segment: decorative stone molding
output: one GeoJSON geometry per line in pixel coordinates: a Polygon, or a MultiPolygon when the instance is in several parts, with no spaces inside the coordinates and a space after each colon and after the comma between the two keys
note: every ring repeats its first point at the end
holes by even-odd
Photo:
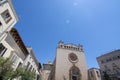
{"type": "Polygon", "coordinates": [[[71,52],[68,56],[68,59],[71,61],[69,62],[76,63],[78,62],[78,58],[76,54],[72,53],[71,52]]]}
{"type": "Polygon", "coordinates": [[[60,41],[58,45],[58,48],[66,49],[70,50],[74,50],[78,51],[83,52],[83,46],[79,44],[78,45],[70,44],[64,44],[64,42],[60,41]]]}
{"type": "Polygon", "coordinates": [[[81,78],[82,76],[80,71],[79,68],[74,65],[70,68],[69,73],[69,80],[73,80],[73,78],[77,78],[74,80],[81,80],[81,78]]]}

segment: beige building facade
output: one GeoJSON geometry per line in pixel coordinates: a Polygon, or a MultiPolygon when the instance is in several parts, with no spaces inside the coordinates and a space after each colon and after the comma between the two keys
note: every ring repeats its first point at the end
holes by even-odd
{"type": "Polygon", "coordinates": [[[84,48],[80,45],[69,44],[65,44],[61,41],[60,41],[56,50],[56,57],[53,64],[53,67],[49,76],[48,80],[88,80],[88,69],[86,61],[85,56],[83,49],[84,48]]]}
{"type": "Polygon", "coordinates": [[[53,68],[53,64],[49,61],[47,64],[43,64],[42,76],[42,80],[48,80],[49,77],[52,73],[51,72],[53,68]]]}
{"type": "Polygon", "coordinates": [[[89,78],[88,76],[89,79],[87,80],[102,80],[100,70],[96,68],[91,68],[88,70],[89,78]]]}
{"type": "MultiPolygon", "coordinates": [[[[111,52],[105,54],[98,57],[97,58],[98,63],[100,68],[102,72],[106,72],[112,79],[113,80],[120,80],[120,49],[116,50],[115,50],[111,52]]],[[[102,74],[103,76],[103,73],[102,74]]]]}

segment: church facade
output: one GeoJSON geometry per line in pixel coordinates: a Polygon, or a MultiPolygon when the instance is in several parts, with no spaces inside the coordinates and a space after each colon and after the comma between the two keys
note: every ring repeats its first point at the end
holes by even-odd
{"type": "Polygon", "coordinates": [[[51,72],[48,77],[48,80],[88,80],[88,69],[84,53],[83,47],[81,45],[65,44],[63,42],[59,42],[58,46],[56,50],[56,58],[55,58],[51,72]]]}
{"type": "Polygon", "coordinates": [[[42,76],[42,80],[102,80],[101,77],[100,70],[96,68],[94,68],[88,69],[88,66],[87,65],[85,56],[83,47],[82,45],[66,44],[65,44],[61,41],[60,41],[56,49],[56,56],[53,63],[49,62],[47,64],[43,64],[42,76]]]}

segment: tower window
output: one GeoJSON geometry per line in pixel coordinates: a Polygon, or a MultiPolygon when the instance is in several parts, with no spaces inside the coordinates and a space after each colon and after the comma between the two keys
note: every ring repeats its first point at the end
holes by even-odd
{"type": "Polygon", "coordinates": [[[63,47],[66,48],[66,46],[63,47]]]}
{"type": "Polygon", "coordinates": [[[7,24],[12,18],[8,10],[5,10],[2,14],[2,18],[4,19],[7,24]]]}
{"type": "Polygon", "coordinates": [[[70,48],[68,45],[68,50],[70,48]]]}

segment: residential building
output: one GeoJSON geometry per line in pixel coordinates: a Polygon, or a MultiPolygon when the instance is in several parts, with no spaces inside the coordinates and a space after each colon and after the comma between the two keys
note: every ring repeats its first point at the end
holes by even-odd
{"type": "Polygon", "coordinates": [[[35,73],[36,74],[36,78],[39,78],[36,80],[39,80],[41,77],[41,73],[40,68],[41,70],[41,65],[37,60],[34,53],[32,48],[30,47],[27,48],[27,49],[29,53],[25,60],[24,59],[23,66],[26,67],[26,70],[29,70],[35,73]]]}
{"type": "Polygon", "coordinates": [[[26,47],[20,36],[18,32],[15,28],[12,28],[8,33],[7,31],[7,36],[3,39],[2,40],[0,44],[0,56],[6,58],[10,58],[10,61],[14,64],[12,65],[14,69],[17,69],[19,67],[26,67],[27,70],[31,70],[31,71],[35,72],[36,76],[36,79],[39,80],[41,77],[41,65],[37,60],[32,49],[33,48],[26,48],[26,47]]]}
{"type": "Polygon", "coordinates": [[[26,47],[19,34],[17,30],[14,28],[13,27],[17,22],[18,21],[18,17],[17,16],[11,0],[0,0],[0,56],[6,58],[10,58],[10,62],[11,61],[13,65],[12,66],[14,69],[15,71],[18,67],[22,67],[24,66],[28,67],[25,69],[30,70],[36,73],[36,79],[39,80],[41,77],[41,66],[40,62],[38,62],[36,58],[32,49],[33,48],[26,48],[26,47]]]}
{"type": "Polygon", "coordinates": [[[105,54],[98,57],[97,58],[98,63],[100,68],[102,72],[102,75],[104,75],[103,72],[106,72],[112,79],[113,80],[120,80],[120,49],[116,50],[115,50],[111,52],[105,54]]]}
{"type": "Polygon", "coordinates": [[[13,68],[15,69],[21,66],[22,66],[23,63],[29,53],[28,52],[20,36],[18,32],[15,28],[12,28],[8,33],[7,31],[7,36],[1,41],[0,46],[0,56],[6,58],[8,58],[9,57],[13,64],[13,68]]]}
{"type": "Polygon", "coordinates": [[[17,16],[14,8],[11,0],[0,0],[0,43],[2,39],[7,36],[7,33],[6,32],[11,30],[11,29],[16,23],[18,21],[18,17],[17,16]]]}
{"type": "Polygon", "coordinates": [[[88,76],[89,79],[87,80],[102,80],[100,70],[97,68],[90,68],[88,71],[89,78],[88,76]]]}

